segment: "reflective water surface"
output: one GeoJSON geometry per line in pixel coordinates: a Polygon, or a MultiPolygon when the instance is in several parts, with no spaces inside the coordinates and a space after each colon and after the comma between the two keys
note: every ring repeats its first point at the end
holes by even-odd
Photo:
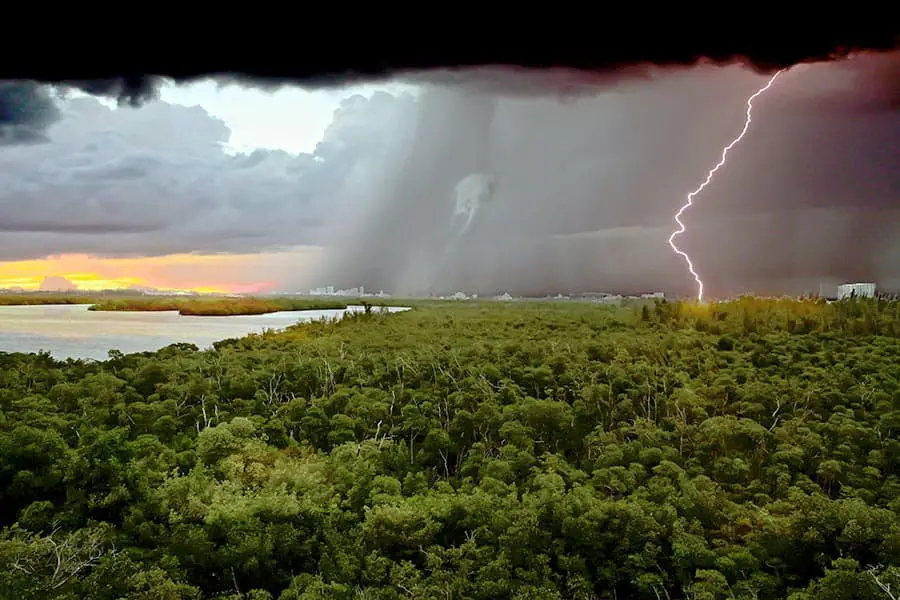
{"type": "MultiPolygon", "coordinates": [[[[276,312],[264,315],[215,317],[182,316],[175,312],[121,312],[87,311],[88,305],[56,305],[52,306],[0,306],[0,352],[28,352],[49,351],[56,359],[77,358],[107,359],[110,348],[127,353],[157,350],[170,344],[182,342],[192,343],[202,348],[208,347],[215,341],[239,337],[269,329],[281,329],[298,322],[341,316],[348,311],[361,311],[363,307],[353,306],[343,309],[276,312]]],[[[391,307],[391,312],[405,309],[391,307]]]]}

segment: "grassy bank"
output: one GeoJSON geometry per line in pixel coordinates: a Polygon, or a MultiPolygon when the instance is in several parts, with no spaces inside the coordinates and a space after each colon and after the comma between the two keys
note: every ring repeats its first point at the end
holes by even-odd
{"type": "Polygon", "coordinates": [[[43,305],[93,304],[95,299],[85,296],[44,295],[42,294],[29,295],[17,294],[10,294],[8,295],[0,295],[0,306],[18,306],[43,305]]]}
{"type": "Polygon", "coordinates": [[[92,311],[125,311],[142,312],[175,311],[187,316],[221,316],[258,315],[281,311],[343,309],[350,305],[395,306],[412,306],[429,300],[419,300],[384,298],[309,298],[273,297],[227,298],[211,296],[162,296],[148,297],[143,295],[114,293],[78,294],[59,294],[35,292],[35,293],[0,295],[0,306],[61,305],[89,304],[92,311]]]}
{"type": "Polygon", "coordinates": [[[129,311],[142,312],[177,311],[184,316],[221,316],[258,315],[282,311],[342,309],[347,307],[347,303],[342,301],[280,298],[184,298],[162,297],[153,299],[139,298],[101,300],[92,305],[88,310],[97,311],[129,311]]]}

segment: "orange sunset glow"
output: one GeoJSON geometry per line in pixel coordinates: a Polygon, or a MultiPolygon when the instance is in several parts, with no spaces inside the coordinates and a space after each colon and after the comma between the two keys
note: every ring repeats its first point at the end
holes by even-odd
{"type": "Polygon", "coordinates": [[[61,276],[77,286],[79,290],[90,291],[144,287],[165,290],[188,290],[204,293],[261,293],[277,289],[285,275],[307,267],[318,248],[302,247],[290,251],[254,254],[176,254],[153,257],[121,258],[108,258],[79,254],[52,256],[44,259],[0,262],[0,288],[21,288],[25,290],[38,290],[45,276],[61,276]]]}

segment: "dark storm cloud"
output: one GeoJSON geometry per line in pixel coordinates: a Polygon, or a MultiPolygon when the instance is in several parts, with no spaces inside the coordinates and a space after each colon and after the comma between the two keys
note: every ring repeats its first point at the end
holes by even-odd
{"type": "MultiPolygon", "coordinates": [[[[211,63],[196,65],[199,46],[196,30],[190,34],[189,46],[179,51],[175,34],[167,33],[168,52],[141,57],[139,65],[127,69],[167,75],[123,74],[120,68],[104,66],[100,57],[79,55],[80,43],[71,44],[66,53],[33,53],[25,63],[11,63],[0,67],[6,78],[31,79],[39,72],[43,83],[68,84],[95,96],[116,99],[120,105],[139,106],[158,97],[159,87],[168,81],[186,82],[211,76],[223,76],[229,81],[270,90],[295,83],[310,88],[333,87],[399,75],[431,78],[417,74],[424,70],[490,64],[542,68],[553,65],[582,69],[586,72],[551,75],[539,86],[533,81],[529,86],[564,96],[581,93],[624,78],[645,76],[648,64],[664,67],[684,67],[706,62],[741,62],[759,71],[768,71],[804,62],[831,61],[859,51],[883,51],[899,47],[900,37],[890,16],[857,28],[842,13],[830,24],[819,14],[815,26],[767,25],[763,36],[753,27],[722,28],[705,26],[686,30],[680,27],[621,29],[599,35],[593,19],[567,15],[567,44],[543,44],[540,53],[529,51],[535,43],[535,33],[526,27],[504,30],[504,41],[494,50],[479,50],[486,42],[489,48],[498,42],[495,24],[466,22],[466,35],[448,40],[433,34],[411,42],[408,30],[390,35],[382,29],[358,33],[358,45],[367,49],[349,58],[324,57],[325,63],[304,63],[291,51],[270,49],[270,57],[249,69],[244,48],[216,45],[211,63]],[[365,40],[367,35],[374,35],[369,44],[365,40]]],[[[0,140],[6,143],[23,143],[41,140],[47,125],[34,117],[48,106],[45,98],[33,94],[32,83],[8,82],[0,96],[0,140]]],[[[486,77],[466,71],[452,75],[489,90],[522,94],[522,78],[486,77]]],[[[698,19],[707,23],[710,17],[703,15],[698,19]]],[[[544,21],[545,31],[553,26],[544,21]]]]}
{"type": "Polygon", "coordinates": [[[560,99],[574,99],[582,96],[595,94],[600,90],[607,90],[618,85],[645,81],[662,72],[672,73],[673,67],[664,69],[648,64],[623,66],[619,69],[599,72],[560,68],[538,70],[493,66],[474,68],[445,69],[413,73],[408,76],[408,80],[419,85],[427,85],[445,88],[462,88],[472,92],[506,96],[556,96],[560,99]]]}
{"type": "MultiPolygon", "coordinates": [[[[345,193],[366,195],[372,209],[332,249],[313,283],[382,287],[400,292],[469,290],[489,294],[507,288],[530,295],[561,291],[662,289],[687,295],[694,292],[685,266],[666,244],[674,213],[742,127],[746,100],[766,79],[742,68],[702,68],[663,74],[565,101],[528,94],[490,93],[477,78],[456,86],[432,85],[394,139],[394,150],[368,163],[378,178],[357,181],[345,193]],[[495,196],[481,208],[464,240],[448,252],[454,187],[459,180],[475,172],[491,173],[497,180],[495,196]]],[[[685,215],[689,233],[679,240],[692,254],[713,293],[816,290],[820,279],[865,279],[900,282],[900,170],[900,116],[893,101],[896,88],[890,78],[898,56],[859,56],[845,63],[803,66],[784,74],[768,94],[758,100],[750,132],[711,185],[685,215]]]]}
{"type": "Polygon", "coordinates": [[[159,87],[164,83],[165,79],[161,77],[149,75],[140,75],[136,76],[107,78],[84,81],[66,81],[68,85],[79,89],[88,94],[115,99],[120,106],[125,105],[136,107],[143,105],[147,101],[154,100],[159,97],[159,87]]]}
{"type": "Polygon", "coordinates": [[[897,48],[900,40],[892,15],[866,11],[865,26],[858,26],[853,15],[843,11],[829,15],[821,12],[802,25],[783,16],[762,26],[750,17],[741,22],[724,16],[718,24],[714,15],[680,10],[678,17],[696,21],[688,24],[671,21],[662,27],[648,27],[639,19],[623,17],[613,25],[599,26],[593,16],[566,11],[563,22],[554,22],[552,15],[541,12],[539,26],[504,27],[502,39],[497,36],[498,29],[509,23],[482,18],[474,20],[468,15],[443,14],[446,22],[436,29],[410,28],[404,24],[394,32],[381,25],[354,33],[361,51],[340,54],[320,52],[314,59],[295,52],[293,36],[270,35],[266,61],[247,61],[246,48],[239,44],[209,46],[198,41],[202,32],[193,29],[181,48],[176,31],[166,30],[166,40],[170,52],[135,53],[132,65],[123,65],[120,57],[109,56],[107,66],[99,56],[78,55],[86,47],[71,43],[68,53],[30,56],[28,63],[3,66],[7,77],[32,78],[31,71],[53,82],[77,79],[80,86],[92,93],[137,102],[153,94],[161,77],[150,75],[122,75],[123,71],[163,74],[178,81],[224,75],[235,81],[273,88],[298,82],[311,87],[336,86],[422,70],[491,64],[542,68],[551,65],[582,68],[603,74],[630,65],[689,66],[705,60],[721,63],[742,61],[758,70],[771,70],[803,62],[833,60],[854,52],[897,48]],[[459,15],[465,20],[464,34],[458,36],[452,20],[459,15]],[[566,36],[566,44],[541,43],[548,37],[566,36]]]}
{"type": "Polygon", "coordinates": [[[114,99],[121,106],[137,107],[157,98],[159,87],[165,80],[159,77],[145,76],[99,79],[90,81],[69,81],[66,86],[55,89],[43,82],[23,80],[0,81],[0,144],[17,144],[43,142],[48,141],[47,129],[61,118],[57,95],[65,96],[66,88],[75,88],[92,95],[114,99]]]}
{"type": "Polygon", "coordinates": [[[0,145],[32,143],[46,141],[45,130],[60,118],[60,112],[48,88],[31,81],[0,81],[0,145]]]}
{"type": "Polygon", "coordinates": [[[65,106],[63,118],[48,131],[49,143],[7,148],[0,156],[0,261],[83,251],[105,255],[155,255],[182,252],[257,252],[326,241],[330,216],[341,208],[336,193],[362,154],[377,154],[380,133],[403,103],[385,94],[376,94],[371,100],[358,96],[345,100],[314,153],[295,155],[273,149],[229,156],[222,147],[231,134],[226,125],[200,108],[153,102],[137,110],[113,110],[88,97],[72,98],[65,106]]]}

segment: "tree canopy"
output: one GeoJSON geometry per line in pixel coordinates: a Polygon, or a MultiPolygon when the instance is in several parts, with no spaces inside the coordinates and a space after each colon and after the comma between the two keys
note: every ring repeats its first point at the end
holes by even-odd
{"type": "Polygon", "coordinates": [[[426,303],[402,314],[363,313],[219,343],[207,352],[185,343],[128,356],[113,350],[107,361],[58,361],[46,354],[0,354],[0,596],[9,598],[176,599],[630,598],[849,599],[897,597],[900,574],[900,304],[856,298],[833,304],[746,298],[726,304],[641,303],[619,307],[574,302],[426,303]]]}

